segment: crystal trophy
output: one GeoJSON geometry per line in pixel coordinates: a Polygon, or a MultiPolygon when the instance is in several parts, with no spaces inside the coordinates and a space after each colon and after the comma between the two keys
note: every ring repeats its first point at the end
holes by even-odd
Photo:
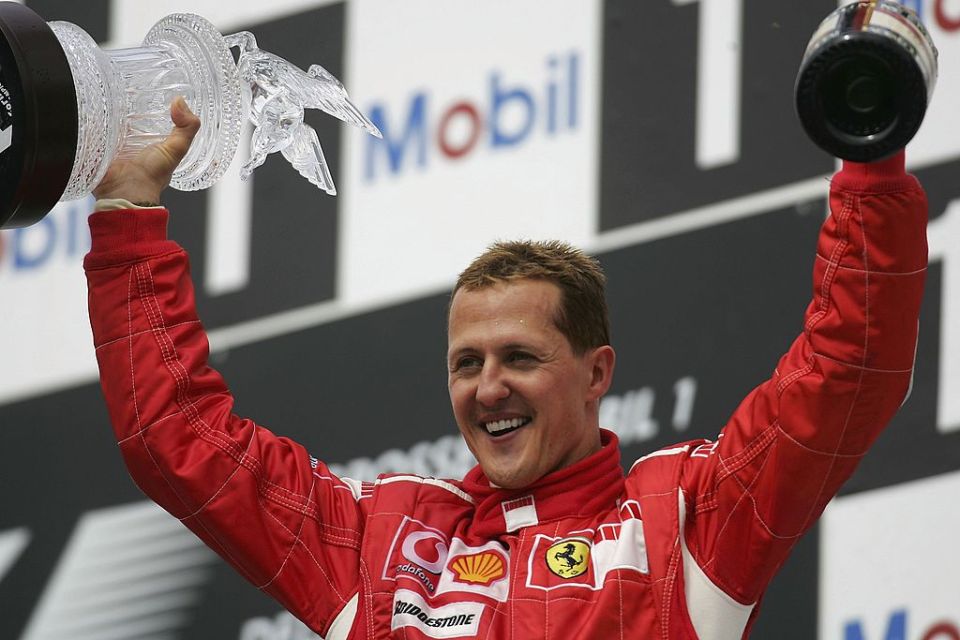
{"type": "Polygon", "coordinates": [[[890,0],[861,0],[835,9],[821,24],[812,37],[805,52],[795,86],[796,109],[804,129],[816,144],[833,155],[844,159],[862,162],[877,160],[895,153],[909,142],[920,127],[936,83],[938,70],[938,53],[929,33],[913,10],[890,0]]]}
{"type": "Polygon", "coordinates": [[[244,180],[269,154],[279,151],[304,178],[331,195],[337,192],[315,130],[304,122],[304,108],[319,109],[380,138],[380,132],[350,101],[342,84],[321,66],[313,65],[305,72],[284,59],[258,48],[254,35],[245,31],[224,37],[210,22],[194,14],[172,14],[155,23],[139,47],[105,51],[79,26],[66,22],[47,22],[20,3],[0,2],[0,228],[28,226],[42,218],[58,201],[82,198],[97,186],[114,158],[131,155],[165,138],[171,129],[170,103],[182,95],[203,125],[188,153],[174,173],[170,185],[181,190],[205,189],[222,177],[234,158],[246,120],[252,122],[251,156],[240,172],[244,180]]]}

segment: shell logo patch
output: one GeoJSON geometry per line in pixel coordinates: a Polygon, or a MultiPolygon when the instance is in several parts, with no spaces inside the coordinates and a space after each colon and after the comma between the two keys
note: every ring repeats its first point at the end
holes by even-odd
{"type": "Polygon", "coordinates": [[[451,561],[448,566],[455,575],[454,580],[458,582],[483,585],[487,585],[504,577],[506,572],[505,562],[501,554],[491,551],[485,551],[480,553],[458,556],[451,561]]]}
{"type": "Polygon", "coordinates": [[[564,579],[574,578],[583,574],[589,567],[590,546],[585,540],[577,538],[568,538],[557,542],[547,549],[545,559],[550,571],[564,579]]]}

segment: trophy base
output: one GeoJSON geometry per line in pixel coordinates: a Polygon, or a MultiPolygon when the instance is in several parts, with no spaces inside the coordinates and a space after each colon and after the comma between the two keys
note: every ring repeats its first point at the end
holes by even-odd
{"type": "Polygon", "coordinates": [[[805,130],[815,144],[835,156],[848,160],[864,162],[882,159],[903,148],[914,137],[922,122],[937,76],[937,51],[927,31],[913,12],[891,0],[878,0],[874,3],[862,0],[839,8],[825,19],[811,40],[803,59],[795,86],[796,111],[805,130]]]}
{"type": "Polygon", "coordinates": [[[870,33],[861,33],[827,45],[800,70],[796,90],[796,108],[805,131],[815,144],[838,158],[861,162],[877,160],[890,155],[903,148],[914,137],[922,122],[927,108],[927,89],[920,68],[906,51],[870,33]]]}
{"type": "Polygon", "coordinates": [[[71,70],[63,50],[52,30],[36,13],[18,3],[0,2],[0,229],[28,226],[43,218],[61,198],[71,174],[78,141],[77,103],[71,70]]]}

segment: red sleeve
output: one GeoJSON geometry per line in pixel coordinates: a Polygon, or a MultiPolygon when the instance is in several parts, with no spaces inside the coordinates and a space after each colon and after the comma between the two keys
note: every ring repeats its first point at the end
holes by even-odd
{"type": "Polygon", "coordinates": [[[219,374],[208,366],[208,341],[196,314],[187,256],[179,246],[166,239],[166,209],[99,212],[91,216],[92,249],[86,260],[90,314],[102,386],[118,443],[131,475],[146,494],[179,519],[256,586],[270,594],[320,634],[358,590],[359,554],[363,514],[351,485],[337,479],[300,446],[232,413],[233,399],[219,374]]]}
{"type": "Polygon", "coordinates": [[[832,181],[829,204],[831,213],[821,230],[813,274],[813,298],[806,311],[803,331],[780,361],[771,379],[756,388],[736,410],[716,443],[696,449],[685,464],[683,482],[690,517],[685,538],[692,554],[708,578],[740,603],[754,604],[801,534],[810,528],[907,396],[911,381],[926,263],[926,198],[916,179],[904,173],[904,154],[873,164],[846,163],[832,181]]]}

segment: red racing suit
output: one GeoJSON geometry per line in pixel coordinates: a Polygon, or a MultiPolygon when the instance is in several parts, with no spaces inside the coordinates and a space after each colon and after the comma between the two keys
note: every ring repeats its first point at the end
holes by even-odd
{"type": "Polygon", "coordinates": [[[612,638],[733,640],[747,635],[763,591],[800,535],[810,527],[905,398],[911,380],[926,259],[926,200],[917,181],[904,173],[902,154],[873,165],[848,163],[832,181],[829,216],[818,240],[811,301],[802,331],[769,378],[743,401],[715,441],[696,440],[654,452],[622,472],[616,437],[603,431],[603,450],[518,492],[492,488],[477,467],[460,482],[394,474],[370,483],[338,478],[300,446],[232,413],[233,400],[220,376],[208,366],[208,342],[196,314],[185,252],[166,238],[166,210],[100,212],[91,216],[92,249],[86,260],[91,318],[104,393],[122,454],[138,485],[242,574],[328,640],[377,638],[578,639],[612,638]]]}

